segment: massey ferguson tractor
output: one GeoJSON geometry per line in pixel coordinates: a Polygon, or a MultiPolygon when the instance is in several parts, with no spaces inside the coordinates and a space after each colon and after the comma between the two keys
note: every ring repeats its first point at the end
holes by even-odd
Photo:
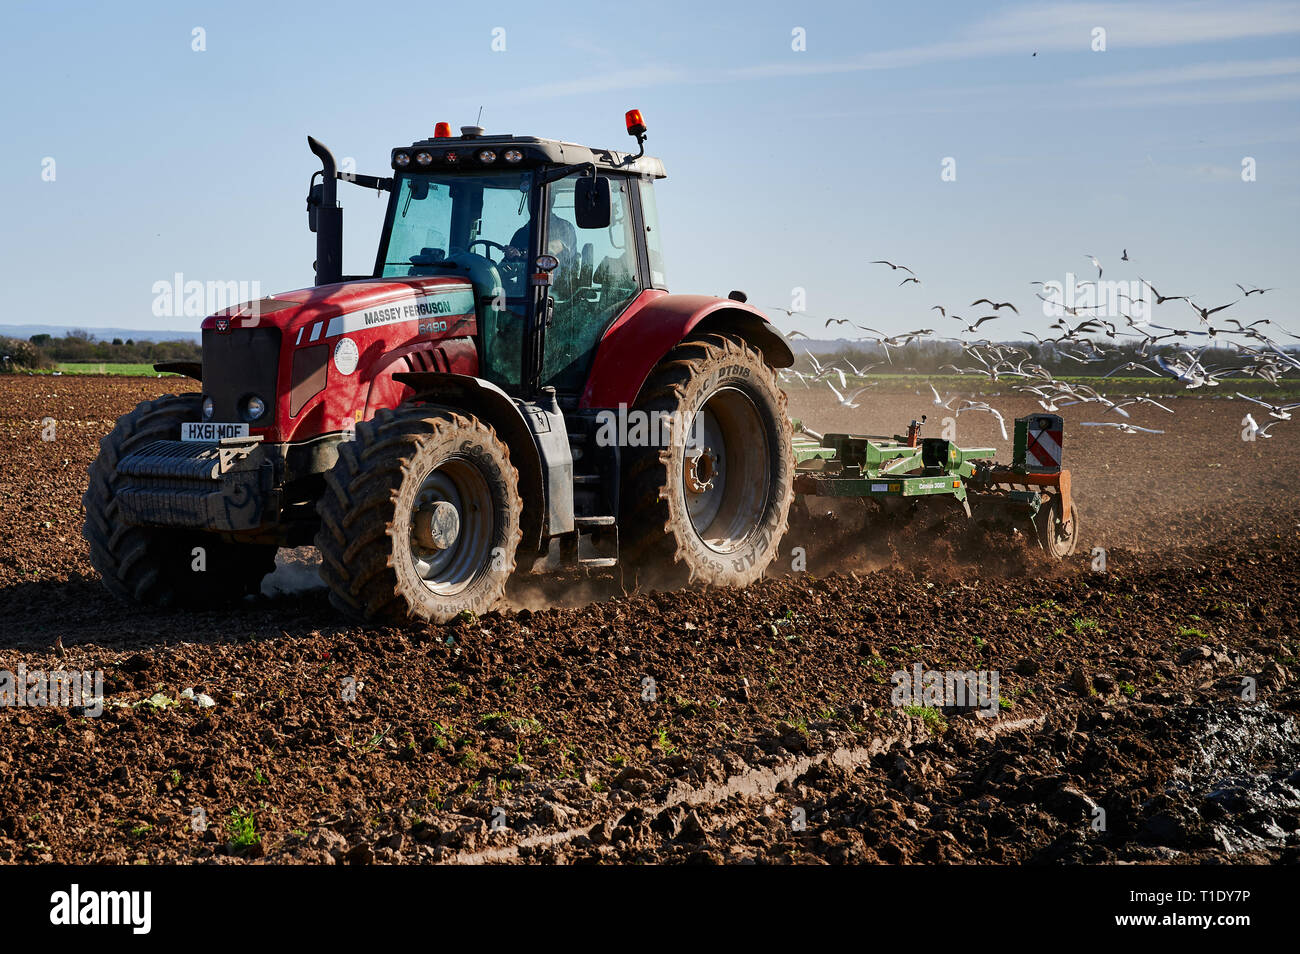
{"type": "Polygon", "coordinates": [[[786,341],[744,297],[672,294],[667,290],[653,184],[665,175],[660,161],[644,155],[645,123],[634,109],[626,123],[640,148],[635,155],[552,140],[437,125],[434,137],[391,150],[391,178],[339,172],[328,148],[308,138],[322,165],[308,189],[308,224],[316,235],[315,286],[271,296],[211,315],[202,323],[202,362],[157,365],[201,381],[201,391],[147,401],[120,419],[101,445],[84,500],[91,559],[110,591],[121,598],[162,605],[232,599],[257,590],[279,548],[315,544],[333,604],[356,618],[447,621],[461,613],[482,613],[499,600],[515,567],[614,566],[725,586],[744,586],[764,574],[787,527],[796,460],[777,370],[794,362],[786,341]],[[366,274],[343,274],[338,180],[389,194],[376,260],[366,274]]]}

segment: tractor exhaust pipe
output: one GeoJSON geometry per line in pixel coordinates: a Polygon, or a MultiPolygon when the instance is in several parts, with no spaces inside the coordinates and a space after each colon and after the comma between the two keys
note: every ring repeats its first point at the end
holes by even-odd
{"type": "Polygon", "coordinates": [[[322,161],[321,183],[312,186],[308,199],[309,222],[313,225],[316,236],[315,286],[336,283],[342,280],[342,230],[343,210],[337,205],[337,168],[335,160],[329,149],[313,137],[308,136],[309,149],[322,161]]]}

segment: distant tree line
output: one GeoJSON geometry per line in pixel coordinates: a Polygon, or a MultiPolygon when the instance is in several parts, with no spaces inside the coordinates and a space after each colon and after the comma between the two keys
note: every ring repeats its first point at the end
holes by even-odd
{"type": "Polygon", "coordinates": [[[31,336],[28,340],[0,338],[0,370],[47,369],[58,363],[149,363],[173,360],[201,361],[201,347],[197,342],[178,340],[156,342],[117,338],[101,340],[87,330],[74,330],[65,337],[56,337],[46,333],[31,336]]]}

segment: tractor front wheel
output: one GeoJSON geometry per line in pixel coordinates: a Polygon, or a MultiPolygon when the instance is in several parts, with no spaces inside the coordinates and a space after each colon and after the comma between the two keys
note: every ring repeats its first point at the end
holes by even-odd
{"type": "Polygon", "coordinates": [[[773,370],[754,347],[737,338],[712,333],[681,343],[663,359],[644,384],[636,408],[650,423],[647,433],[660,435],[659,442],[627,449],[621,498],[621,546],[625,568],[664,573],[669,584],[693,581],[722,586],[745,586],[761,577],[778,552],[792,499],[793,458],[791,425],[786,415],[786,399],[773,370]],[[667,447],[656,421],[670,421],[667,447]]]}
{"type": "Polygon", "coordinates": [[[356,425],[356,438],[341,445],[337,464],[326,474],[327,489],[317,507],[322,523],[315,542],[322,556],[321,573],[335,606],[355,618],[401,623],[413,619],[446,622],[465,612],[480,614],[497,604],[515,567],[516,549],[521,538],[518,478],[507,448],[490,427],[475,418],[431,407],[405,406],[380,412],[372,421],[356,425]]]}

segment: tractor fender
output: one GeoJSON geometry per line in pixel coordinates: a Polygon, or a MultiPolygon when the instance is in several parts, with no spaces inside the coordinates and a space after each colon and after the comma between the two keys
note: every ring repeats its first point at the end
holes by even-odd
{"type": "Polygon", "coordinates": [[[519,473],[519,492],[524,504],[521,516],[522,547],[533,551],[540,550],[547,508],[543,503],[545,496],[541,456],[531,430],[520,408],[500,387],[484,379],[464,374],[420,371],[394,373],[392,379],[413,389],[415,395],[408,400],[429,403],[451,411],[471,414],[490,425],[509,449],[511,462],[519,473]]]}
{"type": "Polygon", "coordinates": [[[405,398],[407,386],[395,377],[403,372],[423,372],[448,373],[474,376],[478,370],[477,349],[472,338],[458,337],[433,340],[422,340],[396,348],[383,354],[368,367],[367,372],[369,379],[365,400],[363,418],[368,420],[379,408],[395,406],[405,398]]]}
{"type": "Polygon", "coordinates": [[[685,338],[693,334],[723,332],[737,335],[759,350],[768,364],[779,369],[794,364],[794,355],[784,337],[775,329],[761,310],[747,303],[704,295],[678,295],[650,289],[642,293],[607,329],[599,342],[590,375],[580,401],[580,408],[609,408],[633,405],[645,380],[656,365],[685,338]]]}

